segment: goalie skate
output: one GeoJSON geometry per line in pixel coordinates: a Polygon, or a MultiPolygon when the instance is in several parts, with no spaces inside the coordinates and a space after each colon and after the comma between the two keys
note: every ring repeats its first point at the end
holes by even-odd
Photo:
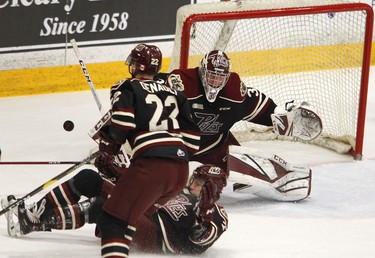
{"type": "MultiPolygon", "coordinates": [[[[15,206],[15,207],[9,210],[5,215],[7,222],[7,227],[8,235],[12,237],[19,237],[21,236],[20,227],[18,220],[18,206],[15,206]]],[[[16,201],[16,199],[14,195],[10,195],[5,198],[1,199],[1,205],[3,209],[4,209],[16,201]]]]}

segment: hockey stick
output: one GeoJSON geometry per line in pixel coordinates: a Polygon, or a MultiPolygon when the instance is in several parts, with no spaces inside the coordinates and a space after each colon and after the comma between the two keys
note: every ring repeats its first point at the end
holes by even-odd
{"type": "MultiPolygon", "coordinates": [[[[107,113],[105,115],[103,112],[101,108],[102,106],[100,101],[97,95],[96,90],[94,86],[90,76],[87,69],[86,68],[85,64],[82,59],[80,55],[77,43],[75,40],[76,39],[71,39],[70,41],[73,48],[76,54],[78,60],[82,68],[82,70],[89,85],[92,93],[97,104],[99,110],[102,116],[106,117],[107,113]]],[[[127,166],[128,168],[130,164],[130,160],[128,156],[124,147],[122,146],[121,145],[121,150],[123,154],[125,161],[126,168],[127,166]]],[[[90,136],[92,137],[93,136],[89,133],[90,136]]]]}
{"type": "Polygon", "coordinates": [[[3,161],[5,162],[0,162],[0,165],[59,165],[74,164],[78,164],[81,162],[77,161],[3,161]]]}
{"type": "Polygon", "coordinates": [[[40,192],[60,179],[64,177],[73,172],[80,167],[86,164],[98,156],[99,152],[95,152],[84,159],[80,162],[76,164],[65,170],[53,178],[46,182],[29,193],[11,204],[7,207],[0,211],[0,216],[6,213],[12,209],[13,208],[17,206],[22,202],[23,202],[29,198],[40,192]]]}
{"type": "Polygon", "coordinates": [[[71,39],[70,42],[75,52],[77,58],[81,67],[87,82],[88,83],[95,100],[96,103],[101,114],[103,115],[102,109],[102,105],[98,97],[92,81],[85,64],[82,59],[76,42],[75,39],[71,39]]]}

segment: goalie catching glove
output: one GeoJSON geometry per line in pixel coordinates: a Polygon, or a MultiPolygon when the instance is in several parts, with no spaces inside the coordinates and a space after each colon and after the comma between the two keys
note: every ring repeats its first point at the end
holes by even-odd
{"type": "Polygon", "coordinates": [[[283,135],[288,136],[295,137],[301,140],[308,141],[312,140],[319,136],[322,131],[322,123],[321,119],[318,115],[313,109],[307,102],[303,102],[299,105],[296,105],[293,101],[285,103],[285,110],[281,111],[278,107],[275,109],[275,113],[271,115],[274,132],[279,135],[283,135]]]}

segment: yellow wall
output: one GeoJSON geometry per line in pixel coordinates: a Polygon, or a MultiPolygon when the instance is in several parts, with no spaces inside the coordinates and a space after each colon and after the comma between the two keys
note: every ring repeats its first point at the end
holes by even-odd
{"type": "MultiPolygon", "coordinates": [[[[53,93],[75,91],[90,90],[80,66],[76,65],[41,68],[4,71],[0,71],[0,97],[5,97],[27,95],[53,93]]],[[[91,64],[86,65],[94,85],[96,89],[110,88],[116,82],[121,79],[130,77],[123,60],[118,62],[91,64]]],[[[164,58],[161,72],[166,72],[170,63],[170,58],[164,58]]],[[[342,46],[338,48],[341,51],[352,49],[354,47],[342,46]]],[[[372,51],[371,61],[371,65],[375,65],[374,51],[372,51]]],[[[332,48],[325,48],[324,51],[332,51],[332,48]]],[[[289,71],[283,69],[278,71],[284,73],[289,71]]],[[[299,60],[299,62],[309,62],[309,60],[299,60]]],[[[333,64],[322,64],[322,68],[325,69],[324,66],[333,64]]],[[[281,67],[288,68],[285,64],[281,67]]],[[[312,51],[310,48],[305,51],[312,51]]],[[[285,52],[290,50],[281,50],[285,52]]],[[[267,71],[268,74],[273,72],[267,71]]],[[[262,54],[258,52],[257,55],[262,54]]]]}
{"type": "MultiPolygon", "coordinates": [[[[83,73],[81,67],[77,63],[77,65],[27,69],[18,70],[0,71],[0,97],[4,97],[39,94],[53,93],[75,91],[90,90],[89,86],[83,73]]],[[[124,64],[124,60],[119,62],[91,64],[86,64],[86,67],[90,75],[92,81],[96,89],[110,88],[115,82],[124,78],[130,77],[127,66],[124,64]]],[[[166,72],[169,65],[169,58],[167,59],[163,59],[163,65],[161,71],[166,72]]]]}

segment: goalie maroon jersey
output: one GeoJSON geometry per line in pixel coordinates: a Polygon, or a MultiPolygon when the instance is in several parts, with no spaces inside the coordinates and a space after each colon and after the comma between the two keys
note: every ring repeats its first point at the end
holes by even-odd
{"type": "Polygon", "coordinates": [[[189,104],[186,98],[179,92],[168,87],[161,81],[132,79],[120,81],[111,88],[112,115],[111,120],[111,135],[117,142],[125,142],[127,139],[133,151],[133,157],[144,156],[179,158],[188,160],[190,154],[195,153],[199,148],[200,130],[191,118],[191,113],[189,104]]]}
{"type": "Polygon", "coordinates": [[[173,70],[168,76],[167,85],[182,92],[188,99],[190,103],[193,119],[200,128],[201,132],[201,146],[199,154],[201,154],[222,145],[226,138],[231,127],[237,122],[243,120],[266,126],[272,126],[271,115],[274,111],[276,104],[271,99],[261,92],[244,84],[237,73],[231,72],[227,82],[223,89],[219,92],[218,96],[214,102],[208,102],[205,95],[203,86],[199,77],[197,68],[173,70]]]}
{"type": "Polygon", "coordinates": [[[195,207],[198,199],[190,193],[186,187],[183,191],[165,204],[157,212],[153,214],[152,219],[157,229],[158,242],[163,252],[177,254],[200,254],[206,251],[226,230],[228,226],[228,217],[223,207],[222,207],[215,203],[214,218],[210,223],[212,231],[208,238],[207,238],[199,244],[194,243],[189,237],[194,230],[197,220],[194,207],[195,207]]]}

